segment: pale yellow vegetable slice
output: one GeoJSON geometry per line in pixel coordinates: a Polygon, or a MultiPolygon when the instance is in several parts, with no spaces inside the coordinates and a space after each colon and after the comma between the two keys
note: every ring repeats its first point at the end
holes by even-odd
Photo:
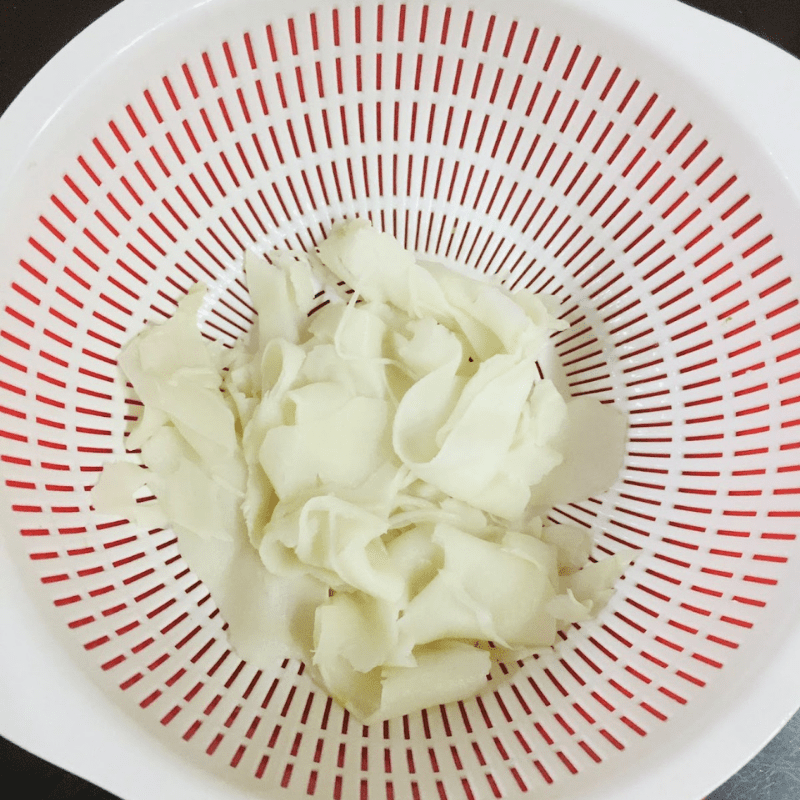
{"type": "Polygon", "coordinates": [[[344,359],[337,353],[335,345],[327,343],[320,343],[310,347],[301,372],[298,378],[299,382],[312,383],[330,383],[343,387],[349,394],[382,399],[387,395],[385,368],[381,361],[363,358],[344,359]]]}
{"type": "Polygon", "coordinates": [[[147,328],[124,348],[120,355],[120,364],[146,408],[161,412],[160,424],[151,424],[132,430],[129,447],[139,446],[167,420],[171,421],[200,458],[211,463],[232,458],[237,448],[234,418],[231,408],[221,392],[220,361],[218,354],[206,344],[196,324],[196,315],[205,290],[196,287],[180,301],[174,316],[160,325],[147,328]]]}
{"type": "Polygon", "coordinates": [[[205,539],[187,531],[178,531],[178,544],[180,553],[194,573],[202,580],[228,625],[228,638],[240,657],[255,664],[270,665],[286,657],[307,660],[313,643],[313,626],[316,609],[328,597],[328,586],[308,575],[294,575],[290,578],[277,576],[265,570],[257,553],[242,533],[228,541],[205,539]]]}
{"type": "MultiPolygon", "coordinates": [[[[396,410],[392,428],[393,449],[414,474],[418,474],[416,467],[434,459],[439,449],[436,442],[436,434],[447,421],[458,401],[467,380],[456,375],[460,358],[454,352],[450,361],[443,364],[418,380],[404,395],[396,410]]],[[[422,481],[426,479],[422,476],[417,475],[422,481]]]]}
{"type": "Polygon", "coordinates": [[[259,462],[257,458],[250,463],[248,470],[244,496],[241,501],[241,510],[251,543],[254,547],[258,548],[265,528],[268,524],[278,500],[276,493],[259,462]]]}
{"type": "MultiPolygon", "coordinates": [[[[325,534],[328,538],[316,543],[316,553],[328,553],[331,549],[342,548],[348,543],[343,534],[353,533],[352,527],[334,525],[334,530],[329,526],[309,525],[301,532],[301,522],[307,502],[313,505],[305,514],[309,515],[315,503],[319,504],[326,497],[339,500],[348,514],[355,508],[362,514],[356,521],[361,530],[364,545],[386,533],[389,517],[398,491],[404,487],[407,479],[404,469],[385,463],[360,486],[348,487],[330,485],[302,495],[295,495],[277,503],[268,522],[261,533],[259,549],[260,555],[267,569],[282,575],[308,573],[324,581],[333,589],[352,589],[336,571],[336,564],[326,556],[310,560],[301,560],[296,551],[303,533],[308,537],[325,534]]],[[[378,555],[373,567],[368,560],[366,573],[361,579],[370,579],[374,570],[386,571],[380,553],[374,554],[377,545],[366,553],[367,558],[378,555]]],[[[307,523],[319,523],[318,519],[312,519],[307,523]]],[[[382,580],[380,574],[372,579],[382,580]]]]}
{"type": "Polygon", "coordinates": [[[307,382],[334,382],[349,388],[353,394],[381,398],[386,395],[386,384],[384,348],[387,326],[382,317],[382,310],[374,303],[354,305],[354,294],[349,304],[331,304],[315,315],[309,326],[312,337],[308,347],[308,355],[301,379],[307,382]]]}
{"type": "Polygon", "coordinates": [[[136,503],[135,496],[148,482],[150,476],[147,470],[132,462],[119,461],[106,463],[98,480],[91,492],[91,502],[96,512],[122,516],[146,529],[160,528],[168,524],[169,520],[159,500],[147,503],[136,503]]]}
{"type": "Polygon", "coordinates": [[[509,297],[525,311],[534,326],[542,328],[548,328],[558,332],[569,328],[569,323],[558,316],[562,310],[560,301],[554,296],[545,294],[535,294],[529,291],[521,290],[512,292],[501,286],[503,292],[507,292],[509,297]]]}
{"type": "Polygon", "coordinates": [[[381,702],[379,711],[365,720],[370,724],[412,713],[433,706],[453,702],[471,697],[478,693],[485,687],[491,666],[491,660],[488,653],[463,642],[453,641],[441,641],[415,650],[416,667],[388,667],[383,670],[381,702]]]}
{"type": "Polygon", "coordinates": [[[548,601],[546,608],[547,612],[557,619],[561,626],[568,624],[583,622],[592,618],[595,604],[591,599],[582,602],[577,599],[571,589],[567,589],[566,593],[560,594],[548,601]]]}
{"type": "MultiPolygon", "coordinates": [[[[420,408],[428,408],[429,412],[447,409],[459,387],[459,379],[441,368],[419,381],[405,395],[396,412],[393,433],[394,450],[414,474],[452,496],[505,519],[516,519],[523,513],[530,496],[530,489],[523,479],[503,481],[502,475],[514,462],[508,460],[522,413],[533,385],[533,364],[527,360],[519,361],[511,356],[495,356],[484,363],[461,391],[447,419],[431,436],[430,425],[420,427],[420,408]]],[[[519,458],[516,463],[520,468],[528,466],[519,458]]]]}
{"type": "Polygon", "coordinates": [[[293,510],[277,507],[272,519],[264,529],[260,550],[261,557],[269,568],[281,574],[307,572],[324,581],[333,589],[357,589],[387,601],[398,602],[403,595],[404,585],[401,574],[389,560],[382,537],[387,531],[387,519],[334,495],[314,495],[293,510]]]}
{"type": "MultiPolygon", "coordinates": [[[[556,632],[554,620],[544,612],[544,604],[557,594],[552,581],[558,579],[551,567],[556,558],[549,563],[539,563],[527,550],[519,554],[520,543],[512,541],[506,546],[477,538],[444,524],[436,526],[433,539],[444,550],[444,567],[437,575],[409,604],[399,622],[402,637],[416,644],[423,644],[445,638],[452,638],[495,641],[505,646],[548,645],[553,642],[556,632]]],[[[532,541],[544,548],[549,546],[530,537],[532,541]]]]}
{"type": "Polygon", "coordinates": [[[361,720],[367,720],[377,713],[381,703],[381,677],[384,664],[401,664],[412,668],[415,663],[409,649],[404,653],[399,649],[397,633],[397,611],[393,606],[361,592],[351,593],[339,593],[317,608],[314,629],[313,667],[326,690],[343,706],[361,720]]]}
{"type": "Polygon", "coordinates": [[[243,494],[244,472],[243,465],[231,461],[227,464],[218,465],[216,474],[192,457],[193,453],[176,429],[165,425],[142,446],[142,457],[151,467],[148,482],[157,496],[165,514],[174,528],[190,532],[202,538],[231,539],[232,535],[242,524],[240,505],[243,494]]]}
{"type": "Polygon", "coordinates": [[[295,541],[297,534],[297,514],[278,517],[274,514],[258,536],[258,554],[268,573],[287,578],[302,575],[310,576],[321,582],[329,589],[347,589],[346,585],[331,571],[304,563],[298,557],[292,543],[286,544],[286,540],[295,541]]]}
{"type": "MultiPolygon", "coordinates": [[[[260,393],[264,398],[270,398],[273,406],[279,404],[287,394],[297,379],[304,365],[307,355],[304,349],[284,339],[274,338],[264,345],[260,362],[260,376],[261,380],[260,393]]],[[[278,423],[277,415],[274,420],[278,423]]]]}
{"type": "Polygon", "coordinates": [[[413,479],[407,469],[398,462],[397,458],[383,463],[380,467],[370,474],[362,484],[354,487],[330,487],[330,492],[347,501],[382,518],[388,522],[397,504],[397,499],[413,479]]]}
{"type": "Polygon", "coordinates": [[[381,538],[387,529],[385,520],[337,497],[321,496],[310,499],[304,506],[299,517],[296,552],[301,561],[330,570],[340,577],[345,584],[383,600],[397,602],[403,595],[404,585],[402,577],[389,561],[385,546],[381,538]]]}
{"type": "Polygon", "coordinates": [[[510,530],[504,531],[498,542],[505,553],[524,559],[536,567],[542,574],[546,575],[549,581],[555,589],[558,585],[558,549],[535,535],[524,532],[510,530]]]}
{"type": "Polygon", "coordinates": [[[378,667],[389,666],[415,666],[410,650],[404,652],[400,649],[397,626],[398,613],[396,607],[389,603],[362,592],[336,594],[317,608],[315,618],[313,663],[325,674],[331,661],[342,658],[357,672],[366,673],[378,667]]]}
{"type": "Polygon", "coordinates": [[[463,347],[456,335],[430,317],[417,320],[410,320],[402,330],[394,332],[393,342],[398,366],[414,381],[448,364],[456,373],[463,365],[463,347]]]}
{"type": "Polygon", "coordinates": [[[604,606],[612,596],[614,587],[628,567],[635,561],[638,551],[626,550],[594,563],[589,563],[573,574],[561,578],[561,586],[566,590],[571,590],[576,599],[581,602],[592,601],[598,607],[604,606]]]}
{"type": "Polygon", "coordinates": [[[557,549],[559,570],[562,575],[571,574],[587,564],[592,551],[593,543],[593,537],[589,531],[573,526],[561,524],[548,524],[541,529],[540,538],[557,549]]]}
{"type": "Polygon", "coordinates": [[[305,257],[278,251],[270,254],[271,264],[251,251],[246,251],[244,262],[247,285],[253,305],[258,315],[257,322],[258,337],[262,346],[276,337],[297,343],[305,326],[308,313],[312,308],[316,291],[315,284],[308,261],[305,257]]]}
{"type": "Polygon", "coordinates": [[[324,343],[333,344],[337,331],[349,301],[342,301],[335,299],[328,302],[308,318],[307,331],[316,343],[324,343]]]}
{"type": "Polygon", "coordinates": [[[531,490],[531,504],[538,513],[554,505],[579,501],[607,490],[616,480],[623,465],[627,440],[627,418],[612,405],[600,403],[589,398],[576,398],[567,403],[566,424],[551,445],[563,454],[563,461],[531,490]]]}
{"type": "MultiPolygon", "coordinates": [[[[402,641],[410,646],[425,644],[446,638],[459,638],[475,640],[488,640],[505,642],[497,626],[493,614],[482,604],[482,595],[475,596],[464,577],[456,570],[445,567],[409,602],[399,623],[402,641]]],[[[487,568],[496,568],[498,559],[494,553],[484,554],[487,568]]]]}
{"type": "Polygon", "coordinates": [[[522,514],[530,496],[530,487],[538,483],[562,461],[562,454],[551,444],[565,423],[566,406],[550,381],[539,381],[534,386],[527,403],[523,405],[512,444],[502,460],[497,473],[486,490],[486,505],[494,509],[506,508],[505,513],[499,515],[507,519],[516,519],[522,514]]]}
{"type": "Polygon", "coordinates": [[[338,356],[344,360],[361,359],[383,360],[384,338],[387,332],[387,327],[383,320],[373,307],[379,305],[370,303],[355,305],[356,294],[344,309],[341,319],[334,334],[333,342],[338,356]]]}
{"type": "Polygon", "coordinates": [[[536,308],[536,321],[505,289],[461,275],[440,265],[430,265],[429,269],[436,278],[450,306],[450,311],[481,361],[500,353],[517,354],[536,358],[546,343],[549,331],[562,326],[549,315],[543,305],[536,308]]]}
{"type": "Polygon", "coordinates": [[[381,303],[388,302],[414,317],[447,315],[448,304],[434,277],[415,261],[413,254],[403,248],[398,241],[388,234],[380,232],[363,220],[356,220],[334,227],[318,249],[318,255],[325,267],[363,298],[381,303]]]}
{"type": "Polygon", "coordinates": [[[260,463],[280,498],[305,491],[320,483],[329,483],[353,486],[361,483],[387,459],[389,446],[386,437],[389,410],[385,400],[360,396],[354,397],[337,384],[326,383],[309,385],[293,391],[291,397],[296,407],[296,424],[272,428],[265,434],[259,453],[260,463]]]}
{"type": "Polygon", "coordinates": [[[264,527],[268,522],[278,498],[272,485],[259,460],[260,448],[267,431],[287,422],[287,406],[291,405],[287,393],[297,377],[304,363],[305,351],[284,339],[273,339],[264,348],[260,366],[260,381],[254,389],[254,407],[243,427],[241,448],[247,468],[247,477],[244,497],[242,501],[242,511],[253,546],[258,547],[264,527]]]}
{"type": "Polygon", "coordinates": [[[405,609],[410,601],[426,586],[433,580],[444,565],[444,556],[442,547],[433,541],[433,525],[416,525],[394,537],[386,546],[387,554],[392,567],[403,579],[403,592],[397,604],[400,609],[405,609]]]}
{"type": "Polygon", "coordinates": [[[437,502],[407,494],[398,494],[396,498],[397,509],[389,519],[390,529],[400,529],[415,525],[433,524],[444,522],[474,535],[483,537],[488,524],[486,515],[478,509],[450,497],[437,502]]]}

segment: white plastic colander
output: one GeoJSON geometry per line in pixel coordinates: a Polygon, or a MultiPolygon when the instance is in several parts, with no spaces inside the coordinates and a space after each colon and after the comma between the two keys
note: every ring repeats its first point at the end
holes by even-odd
{"type": "Polygon", "coordinates": [[[667,0],[409,2],[127,0],[59,54],[0,121],[0,292],[0,459],[2,463],[3,536],[0,542],[0,721],[5,735],[126,797],[409,800],[542,797],[596,800],[699,799],[747,760],[800,706],[800,543],[800,310],[798,280],[800,65],[771,46],[667,0]],[[315,689],[299,663],[288,661],[259,672],[227,650],[222,620],[203,586],[182,563],[173,534],[94,515],[87,494],[104,462],[124,455],[123,430],[137,407],[115,367],[118,348],[148,320],[163,319],[195,280],[212,286],[203,331],[230,343],[253,318],[240,272],[241,252],[251,244],[313,248],[335,220],[363,214],[427,257],[503,277],[510,286],[556,295],[572,327],[555,337],[553,362],[543,366],[570,393],[613,401],[630,414],[630,439],[623,475],[611,492],[552,514],[596,532],[598,554],[632,546],[644,551],[599,619],[571,629],[552,654],[497,669],[480,697],[366,729],[315,689]]]}

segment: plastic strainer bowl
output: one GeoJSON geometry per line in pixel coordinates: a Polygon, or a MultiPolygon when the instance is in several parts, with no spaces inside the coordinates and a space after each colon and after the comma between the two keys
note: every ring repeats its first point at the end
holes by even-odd
{"type": "Polygon", "coordinates": [[[3,479],[2,694],[6,734],[127,797],[225,797],[477,800],[481,798],[699,798],[753,754],[800,704],[800,579],[800,310],[797,274],[800,165],[793,143],[800,117],[800,69],[791,58],[747,35],[669,2],[367,2],[128,0],[75,42],[24,92],[0,124],[0,239],[3,253],[0,325],[0,447],[3,479]],[[93,513],[87,493],[105,461],[124,455],[123,429],[137,408],[114,366],[119,347],[148,320],[163,319],[195,280],[213,287],[203,324],[206,334],[230,342],[248,328],[252,314],[240,274],[241,251],[252,243],[311,248],[337,219],[364,214],[428,257],[503,277],[508,285],[558,296],[571,327],[555,338],[551,372],[568,392],[615,402],[630,414],[630,441],[622,476],[611,492],[552,513],[596,532],[598,554],[632,546],[644,552],[598,621],[574,627],[547,656],[497,669],[480,697],[365,729],[313,687],[300,664],[289,660],[259,672],[227,649],[223,623],[203,585],[185,568],[170,530],[147,530],[93,513]]]}

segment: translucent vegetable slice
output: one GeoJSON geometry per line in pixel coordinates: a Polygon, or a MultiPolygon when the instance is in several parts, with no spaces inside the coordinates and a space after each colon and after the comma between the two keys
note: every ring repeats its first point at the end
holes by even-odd
{"type": "Polygon", "coordinates": [[[252,330],[229,351],[201,337],[196,321],[203,289],[193,288],[168,322],[146,328],[123,349],[119,363],[144,405],[141,419],[129,433],[128,448],[139,448],[148,470],[130,462],[109,465],[91,495],[97,512],[124,514],[143,526],[173,525],[183,557],[206,584],[227,622],[230,642],[241,656],[265,667],[288,654],[307,661],[313,678],[363,722],[374,722],[480,692],[493,660],[522,657],[554,643],[558,629],[594,618],[633,557],[629,552],[591,563],[592,536],[571,526],[542,524],[542,515],[555,503],[577,501],[605,490],[617,477],[625,452],[626,421],[613,407],[587,398],[566,401],[537,368],[553,331],[564,329],[554,300],[525,293],[513,295],[502,286],[418,261],[391,237],[356,219],[335,228],[315,253],[245,254],[244,270],[257,318],[252,330]],[[309,317],[322,287],[329,302],[309,317]]]}

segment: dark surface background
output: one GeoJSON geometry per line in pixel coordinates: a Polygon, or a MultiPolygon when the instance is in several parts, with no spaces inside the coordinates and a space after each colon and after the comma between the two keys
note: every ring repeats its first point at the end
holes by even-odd
{"type": "MultiPolygon", "coordinates": [[[[52,56],[95,19],[118,4],[118,0],[0,0],[0,114],[36,73],[52,56]]],[[[710,796],[707,800],[798,800],[800,796],[800,714],[750,764],[710,796]]],[[[30,754],[0,737],[0,775],[7,787],[5,797],[31,800],[115,800],[114,796],[30,754]]],[[[800,0],[684,0],[688,4],[723,18],[772,42],[800,58],[800,0]]]]}

